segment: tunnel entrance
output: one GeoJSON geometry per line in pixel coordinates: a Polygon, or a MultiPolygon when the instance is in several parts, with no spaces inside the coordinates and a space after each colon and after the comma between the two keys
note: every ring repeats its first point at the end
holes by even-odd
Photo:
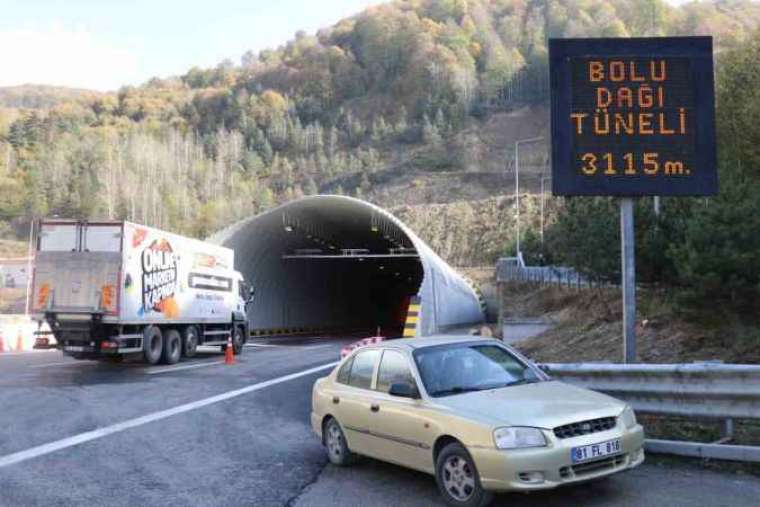
{"type": "Polygon", "coordinates": [[[410,298],[416,295],[422,296],[422,321],[427,322],[428,331],[437,329],[442,322],[480,319],[477,297],[469,286],[402,223],[385,210],[360,200],[341,196],[314,196],[293,201],[260,215],[242,221],[220,232],[211,239],[235,250],[236,267],[256,291],[248,316],[252,331],[318,330],[339,332],[354,331],[373,333],[379,327],[383,336],[401,336],[410,298]],[[453,291],[456,295],[444,301],[464,302],[464,308],[449,312],[441,296],[453,291]],[[475,311],[466,311],[474,305],[475,311]]]}

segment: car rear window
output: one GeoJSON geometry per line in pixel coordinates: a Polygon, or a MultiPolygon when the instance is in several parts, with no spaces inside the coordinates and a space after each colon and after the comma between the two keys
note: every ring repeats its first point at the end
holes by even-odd
{"type": "Polygon", "coordinates": [[[351,369],[353,362],[353,358],[350,358],[340,369],[337,376],[337,382],[345,384],[349,384],[351,369]]]}
{"type": "Polygon", "coordinates": [[[398,383],[402,383],[414,386],[416,385],[407,360],[401,353],[395,351],[387,350],[383,353],[378,372],[378,376],[376,390],[388,393],[392,384],[398,383]]]}
{"type": "Polygon", "coordinates": [[[380,350],[372,350],[359,353],[354,357],[349,380],[349,385],[359,388],[366,389],[370,389],[375,365],[380,354],[380,350]]]}

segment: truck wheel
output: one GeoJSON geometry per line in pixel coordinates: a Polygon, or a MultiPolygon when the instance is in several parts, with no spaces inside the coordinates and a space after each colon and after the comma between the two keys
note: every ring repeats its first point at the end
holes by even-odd
{"type": "Polygon", "coordinates": [[[233,351],[234,355],[238,355],[242,353],[244,344],[243,339],[243,331],[241,327],[235,327],[232,338],[233,347],[233,351]]]}
{"type": "Polygon", "coordinates": [[[189,326],[184,329],[182,345],[183,343],[183,353],[184,357],[191,358],[195,356],[197,352],[198,341],[198,332],[196,326],[189,326]]]}
{"type": "Polygon", "coordinates": [[[163,350],[163,338],[160,329],[154,326],[148,326],[143,333],[143,353],[145,361],[151,365],[155,365],[160,361],[163,350]]]}
{"type": "Polygon", "coordinates": [[[182,341],[179,332],[175,329],[169,329],[164,336],[163,351],[161,359],[166,364],[174,364],[178,362],[182,353],[182,341]]]}

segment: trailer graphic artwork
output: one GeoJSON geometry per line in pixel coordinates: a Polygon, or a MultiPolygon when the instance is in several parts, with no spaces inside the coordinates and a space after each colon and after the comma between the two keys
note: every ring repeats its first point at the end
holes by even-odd
{"type": "Polygon", "coordinates": [[[169,318],[176,317],[178,313],[178,306],[175,299],[175,295],[177,288],[177,260],[174,252],[169,242],[165,239],[157,239],[142,251],[142,291],[143,309],[146,314],[152,311],[160,312],[169,318]]]}

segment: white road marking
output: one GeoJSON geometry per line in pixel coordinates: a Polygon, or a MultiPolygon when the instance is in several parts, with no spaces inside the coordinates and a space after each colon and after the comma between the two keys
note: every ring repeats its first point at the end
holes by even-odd
{"type": "Polygon", "coordinates": [[[333,344],[327,344],[307,346],[299,345],[287,345],[265,344],[252,343],[248,343],[244,346],[251,347],[282,348],[291,349],[308,350],[329,347],[333,344]]]}
{"type": "Polygon", "coordinates": [[[47,363],[40,364],[30,365],[31,368],[40,368],[52,366],[62,366],[85,365],[90,365],[96,362],[92,361],[70,360],[72,361],[59,362],[47,363]]]}
{"type": "Polygon", "coordinates": [[[61,450],[160,420],[234,398],[269,387],[315,373],[336,366],[338,362],[330,363],[262,382],[182,405],[169,409],[149,414],[52,442],[0,457],[0,468],[22,462],[61,450]]]}
{"type": "Polygon", "coordinates": [[[0,358],[4,357],[13,356],[26,355],[39,354],[55,352],[59,351],[55,349],[50,349],[48,350],[38,350],[30,351],[8,352],[4,352],[0,353],[0,358]]]}
{"type": "Polygon", "coordinates": [[[182,370],[198,368],[210,366],[216,366],[225,364],[223,360],[216,360],[212,361],[177,366],[154,368],[156,369],[148,369],[144,372],[151,375],[154,374],[158,374],[165,373],[182,370]]]}

